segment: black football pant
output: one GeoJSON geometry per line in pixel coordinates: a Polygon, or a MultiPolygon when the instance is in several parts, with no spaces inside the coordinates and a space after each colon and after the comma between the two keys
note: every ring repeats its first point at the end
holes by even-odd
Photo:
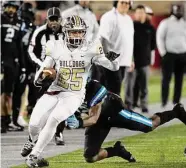
{"type": "Polygon", "coordinates": [[[29,80],[28,77],[28,73],[27,76],[24,82],[22,84],[20,81],[20,76],[18,76],[16,80],[15,87],[13,94],[13,103],[12,108],[13,112],[12,117],[14,123],[16,124],[18,118],[21,105],[21,99],[27,85],[27,83],[29,87],[28,100],[28,105],[27,107],[28,115],[31,115],[32,109],[34,108],[35,104],[36,104],[38,91],[36,87],[34,86],[33,81],[34,80],[29,80]]]}
{"type": "Polygon", "coordinates": [[[100,83],[104,83],[103,82],[102,80],[104,79],[104,71],[103,73],[104,70],[102,66],[97,65],[93,64],[91,70],[91,79],[93,79],[99,81],[100,83]]]}
{"type": "Polygon", "coordinates": [[[103,72],[104,70],[104,79],[101,80],[104,81],[100,84],[103,84],[107,89],[108,90],[118,95],[120,95],[121,85],[122,81],[124,78],[125,71],[125,67],[119,67],[121,68],[117,71],[111,71],[105,68],[104,68],[103,72]]]}
{"type": "Polygon", "coordinates": [[[166,105],[168,100],[169,92],[169,87],[172,75],[174,73],[175,79],[174,86],[173,104],[180,102],[181,94],[182,90],[183,78],[184,72],[184,68],[186,65],[186,53],[181,54],[167,53],[166,54],[162,59],[162,90],[161,95],[162,101],[162,105],[166,105]]]}
{"type": "Polygon", "coordinates": [[[101,147],[111,128],[114,127],[123,128],[136,131],[140,131],[146,133],[152,131],[152,120],[139,114],[132,111],[127,110],[123,109],[117,115],[113,117],[108,117],[100,116],[97,123],[94,125],[90,127],[86,128],[85,133],[84,155],[85,158],[90,158],[98,154],[99,151],[101,147]]]}
{"type": "Polygon", "coordinates": [[[17,69],[15,64],[7,65],[5,64],[3,68],[4,73],[3,71],[4,76],[2,80],[1,81],[1,94],[4,93],[8,95],[9,95],[13,92],[14,88],[15,81],[17,74],[17,69]]]}

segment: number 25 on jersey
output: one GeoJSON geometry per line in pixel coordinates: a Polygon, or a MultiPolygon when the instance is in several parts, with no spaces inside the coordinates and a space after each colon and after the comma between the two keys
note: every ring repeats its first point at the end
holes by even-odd
{"type": "Polygon", "coordinates": [[[72,68],[74,69],[66,68],[60,68],[59,73],[58,82],[57,80],[57,85],[65,89],[69,89],[73,91],[80,91],[82,87],[83,79],[82,77],[78,77],[78,74],[84,73],[85,71],[85,69],[83,68],[72,68]]]}

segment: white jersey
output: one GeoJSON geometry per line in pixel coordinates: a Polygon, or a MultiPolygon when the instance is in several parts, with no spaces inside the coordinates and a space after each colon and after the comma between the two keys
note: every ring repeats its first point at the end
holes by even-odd
{"type": "Polygon", "coordinates": [[[93,63],[104,66],[106,68],[115,71],[119,69],[119,64],[117,60],[110,62],[104,55],[102,46],[99,40],[97,40],[93,43],[76,49],[72,51],[68,48],[65,42],[61,39],[60,40],[52,41],[48,41],[46,47],[46,58],[42,65],[40,69],[36,74],[35,80],[37,80],[40,74],[44,68],[45,67],[49,68],[54,66],[57,72],[57,75],[55,80],[51,85],[48,90],[49,92],[51,91],[55,91],[74,92],[78,94],[86,92],[85,91],[85,87],[89,73],[89,71],[93,63]]]}

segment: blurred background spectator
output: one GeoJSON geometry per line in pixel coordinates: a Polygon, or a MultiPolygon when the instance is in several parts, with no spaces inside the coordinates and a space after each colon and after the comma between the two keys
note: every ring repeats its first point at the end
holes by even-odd
{"type": "Polygon", "coordinates": [[[162,86],[161,90],[162,90],[161,96],[162,100],[162,107],[166,106],[168,100],[169,90],[169,86],[172,75],[174,72],[175,80],[174,93],[173,100],[173,104],[180,102],[180,100],[182,89],[183,77],[184,71],[184,67],[186,63],[186,21],[183,19],[184,15],[184,6],[182,5],[174,4],[176,5],[172,5],[171,12],[171,16],[163,20],[160,24],[157,30],[157,43],[158,49],[162,58],[162,86]]]}
{"type": "Polygon", "coordinates": [[[29,86],[28,100],[29,104],[27,108],[28,112],[30,108],[30,107],[35,105],[36,100],[35,95],[33,98],[35,87],[33,83],[33,75],[31,75],[35,72],[35,68],[31,62],[29,58],[27,50],[33,33],[36,28],[34,24],[34,9],[31,3],[27,2],[25,2],[20,6],[19,11],[19,15],[21,19],[22,23],[21,29],[22,33],[22,41],[23,51],[24,52],[20,53],[24,59],[25,63],[25,69],[23,69],[19,68],[18,74],[16,78],[16,81],[14,86],[13,95],[12,114],[12,120],[15,128],[19,129],[20,131],[24,129],[24,127],[18,123],[18,116],[20,119],[21,118],[21,114],[19,117],[19,114],[21,106],[21,99],[27,85],[29,86]]]}
{"type": "Polygon", "coordinates": [[[147,16],[145,6],[141,5],[138,5],[135,10],[134,33],[134,50],[133,54],[134,58],[135,68],[134,72],[130,70],[130,69],[126,71],[126,77],[125,82],[126,86],[125,91],[125,104],[130,108],[134,107],[138,107],[138,96],[140,96],[140,106],[142,110],[142,112],[148,112],[148,81],[149,67],[151,60],[151,51],[155,49],[155,30],[153,26],[150,23],[149,19],[147,19],[147,16]]]}
{"type": "Polygon", "coordinates": [[[20,1],[7,1],[3,3],[3,10],[1,16],[1,42],[2,40],[1,47],[1,65],[3,69],[4,78],[1,81],[1,132],[5,134],[7,130],[17,130],[21,129],[16,126],[17,122],[18,121],[14,121],[15,127],[15,129],[9,125],[11,123],[12,103],[12,96],[14,90],[14,86],[16,82],[16,78],[19,77],[19,70],[21,70],[21,74],[25,74],[25,70],[26,70],[23,53],[23,47],[21,39],[22,37],[22,31],[21,27],[22,25],[21,20],[18,19],[18,17],[17,13],[20,5],[20,1]]]}
{"type": "Polygon", "coordinates": [[[134,33],[133,22],[130,16],[127,14],[132,5],[130,0],[126,0],[124,1],[120,0],[118,1],[114,1],[113,4],[113,8],[102,16],[100,22],[100,26],[99,35],[101,39],[103,47],[105,53],[109,51],[113,51],[120,54],[119,61],[120,65],[120,69],[117,71],[111,71],[104,68],[104,84],[108,90],[112,91],[113,93],[120,94],[121,83],[123,78],[124,78],[125,67],[131,67],[132,65],[133,43],[133,37],[134,33]]]}

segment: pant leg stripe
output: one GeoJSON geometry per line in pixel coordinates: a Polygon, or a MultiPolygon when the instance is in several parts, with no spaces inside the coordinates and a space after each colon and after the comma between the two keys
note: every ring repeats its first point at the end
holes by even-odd
{"type": "Polygon", "coordinates": [[[149,119],[141,116],[139,115],[137,115],[133,113],[126,110],[122,110],[119,114],[128,119],[131,120],[141,123],[148,126],[152,127],[152,120],[149,119]]]}

